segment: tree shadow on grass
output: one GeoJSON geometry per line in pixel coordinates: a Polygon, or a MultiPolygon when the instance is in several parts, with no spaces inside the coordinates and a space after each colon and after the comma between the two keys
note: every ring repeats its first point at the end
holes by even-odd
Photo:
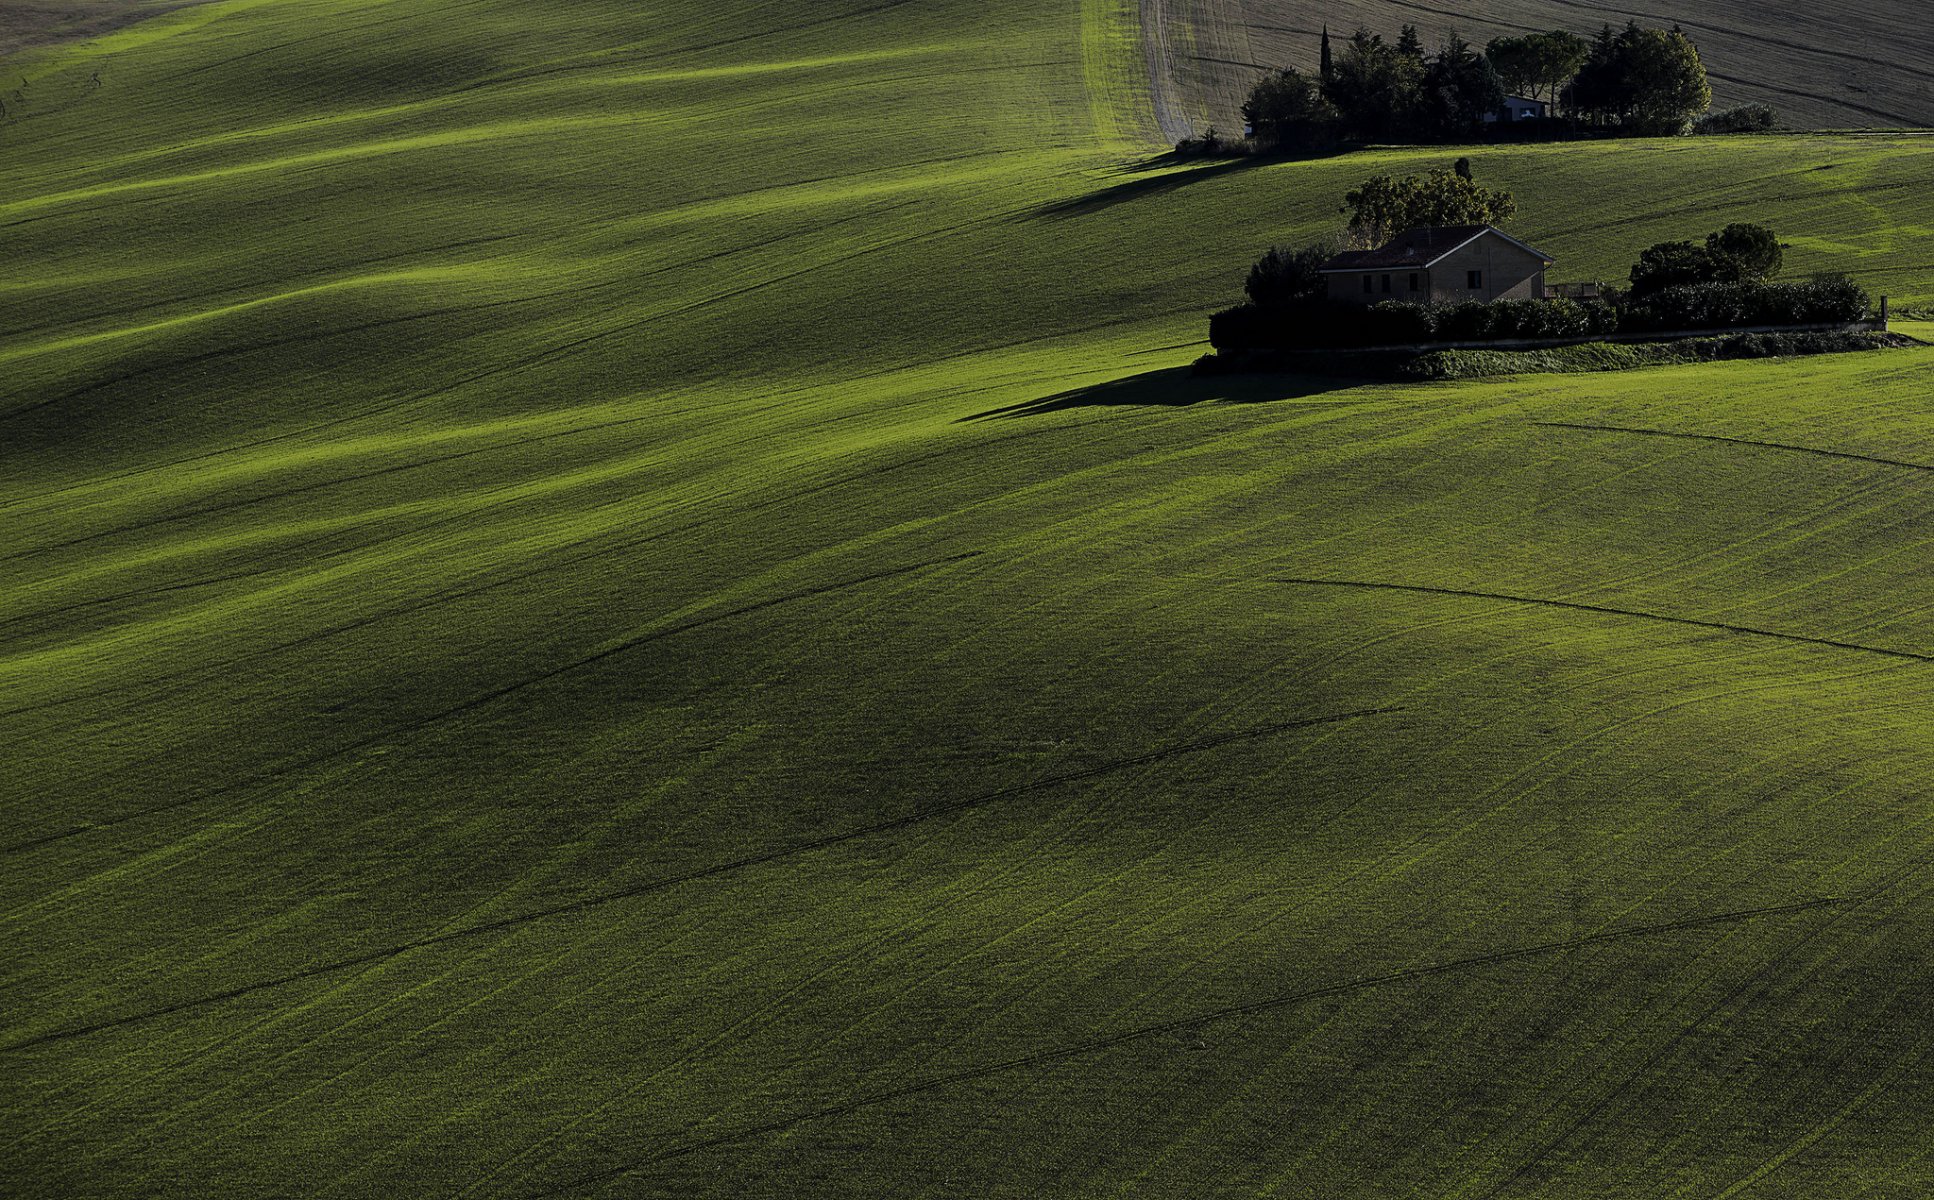
{"type": "Polygon", "coordinates": [[[1137,177],[1103,187],[1092,192],[1039,206],[1029,214],[1034,219],[1061,219],[1103,210],[1117,205],[1179,189],[1264,165],[1267,160],[1252,157],[1219,160],[1189,169],[1154,173],[1156,167],[1145,163],[1132,169],[1137,177]]]}
{"type": "MultiPolygon", "coordinates": [[[[1207,403],[1242,404],[1297,401],[1354,388],[1371,381],[1359,378],[1298,374],[1265,374],[1198,376],[1187,366],[1150,371],[983,412],[958,419],[965,422],[1038,416],[1074,409],[1094,407],[1184,407],[1207,403]]],[[[1361,398],[1314,401],[1329,404],[1360,404],[1361,398]]]]}
{"type": "Polygon", "coordinates": [[[1208,159],[1169,151],[1137,162],[1122,169],[1131,178],[1098,189],[1087,194],[1039,206],[1029,214],[1034,219],[1055,219],[1080,215],[1236,173],[1275,164],[1325,159],[1348,153],[1348,148],[1342,146],[1302,151],[1208,159]]]}

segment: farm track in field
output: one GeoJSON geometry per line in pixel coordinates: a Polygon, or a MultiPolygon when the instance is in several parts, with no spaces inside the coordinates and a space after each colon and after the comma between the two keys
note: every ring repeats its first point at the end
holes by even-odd
{"type": "Polygon", "coordinates": [[[1227,746],[1335,723],[1384,715],[1401,709],[1374,709],[1278,722],[1201,739],[928,808],[906,816],[767,851],[684,873],[371,951],[266,980],[132,1014],[56,1030],[0,1046],[1,1055],[197,1009],[393,958],[410,952],[500,932],[776,862],[816,852],[1011,799],[1227,746]]]}
{"type": "Polygon", "coordinates": [[[542,1200],[583,1191],[654,1165],[750,1139],[764,1138],[810,1122],[824,1121],[919,1094],[1017,1070],[1025,1070],[1096,1053],[1128,1043],[1198,1029],[1216,1023],[1352,993],[1638,938],[1653,937],[1829,908],[1841,902],[1833,897],[1802,901],[1612,930],[1565,940],[1511,948],[1440,963],[1281,994],[1133,1028],[1072,1044],[877,1092],[834,1105],[744,1129],[681,1144],[658,1154],[529,1194],[529,1200],[542,1200]]]}

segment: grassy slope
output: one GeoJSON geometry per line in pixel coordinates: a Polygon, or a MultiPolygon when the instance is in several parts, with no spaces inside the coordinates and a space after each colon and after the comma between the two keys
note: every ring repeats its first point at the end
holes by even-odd
{"type": "Polygon", "coordinates": [[[1190,98],[1197,120],[1238,129],[1241,100],[1262,67],[1315,68],[1322,27],[1343,38],[1361,25],[1391,37],[1406,23],[1417,24],[1429,45],[1453,29],[1474,43],[1533,30],[1561,28],[1589,36],[1607,23],[1619,27],[1628,21],[1683,27],[1699,43],[1712,83],[1717,107],[1763,102],[1777,108],[1784,126],[1806,129],[1854,129],[1934,126],[1934,35],[1917,0],[1822,0],[1809,4],[1764,4],[1754,0],[1689,0],[1669,6],[1631,7],[1594,0],[1443,0],[1426,6],[1402,0],[1159,0],[1172,41],[1181,47],[1168,64],[1178,86],[1190,98]]]}
{"type": "MultiPolygon", "coordinates": [[[[1934,449],[1925,352],[1400,390],[1177,375],[1258,244],[1322,230],[1344,185],[1415,154],[1177,172],[1137,169],[1133,30],[1109,4],[706,5],[643,18],[632,3],[580,3],[544,22],[509,1],[255,4],[231,0],[29,63],[33,113],[0,129],[0,363],[6,825],[5,1175],[18,1194],[1450,1195],[1903,1194],[1926,1182],[1927,1100],[1927,675],[1934,637],[1921,597],[1934,449]],[[1680,621],[1475,596],[1280,581],[1386,582],[1599,606],[1680,621]]],[[[1479,160],[1524,199],[1523,230],[1580,275],[1610,274],[1635,245],[1755,214],[1795,236],[1797,270],[1851,262],[1899,297],[1934,298],[1934,145],[1912,139],[1809,139],[1516,151],[1479,160]]]]}

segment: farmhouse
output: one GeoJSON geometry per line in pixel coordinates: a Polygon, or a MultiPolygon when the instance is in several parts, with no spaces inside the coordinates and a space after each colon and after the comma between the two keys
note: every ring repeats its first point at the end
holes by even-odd
{"type": "Polygon", "coordinates": [[[1485,114],[1483,119],[1486,124],[1508,124],[1523,120],[1543,119],[1548,116],[1548,104],[1543,101],[1516,95],[1507,95],[1502,108],[1485,114]]]}
{"type": "Polygon", "coordinates": [[[1488,225],[1413,228],[1377,250],[1342,252],[1321,267],[1331,300],[1368,305],[1389,299],[1427,303],[1489,302],[1502,299],[1542,299],[1546,296],[1545,271],[1555,259],[1488,225]]]}

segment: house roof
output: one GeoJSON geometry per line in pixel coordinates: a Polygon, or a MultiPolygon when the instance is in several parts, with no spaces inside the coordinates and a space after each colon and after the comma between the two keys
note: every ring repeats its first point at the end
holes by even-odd
{"type": "Polygon", "coordinates": [[[1548,265],[1556,261],[1552,257],[1490,226],[1422,227],[1411,229],[1378,249],[1344,252],[1327,261],[1320,269],[1321,273],[1339,273],[1428,267],[1486,234],[1492,234],[1540,258],[1548,265]]]}

